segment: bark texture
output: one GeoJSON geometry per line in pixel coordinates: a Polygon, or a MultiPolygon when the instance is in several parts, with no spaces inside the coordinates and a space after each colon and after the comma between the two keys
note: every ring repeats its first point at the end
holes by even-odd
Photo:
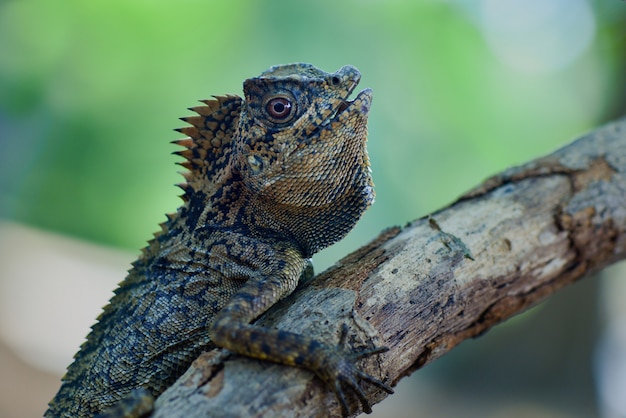
{"type": "MultiPolygon", "coordinates": [[[[392,384],[449,351],[463,340],[479,335],[495,325],[535,305],[559,289],[626,257],[626,118],[598,129],[550,155],[498,174],[464,195],[452,205],[400,228],[389,228],[371,243],[345,258],[263,316],[258,323],[315,336],[333,344],[338,342],[342,323],[350,327],[348,346],[387,345],[390,351],[363,361],[363,370],[392,384]]],[[[201,355],[183,377],[157,400],[154,417],[261,416],[299,417],[339,415],[340,409],[333,395],[310,372],[225,354],[221,349],[201,355]]],[[[365,383],[371,403],[382,401],[386,394],[365,383]]]]}

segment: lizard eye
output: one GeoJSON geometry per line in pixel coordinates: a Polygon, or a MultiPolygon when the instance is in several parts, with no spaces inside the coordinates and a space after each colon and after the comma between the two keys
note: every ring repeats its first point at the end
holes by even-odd
{"type": "Polygon", "coordinates": [[[282,123],[286,122],[290,120],[294,113],[295,107],[290,99],[285,97],[275,97],[268,100],[265,106],[267,113],[274,122],[278,122],[282,123]]]}

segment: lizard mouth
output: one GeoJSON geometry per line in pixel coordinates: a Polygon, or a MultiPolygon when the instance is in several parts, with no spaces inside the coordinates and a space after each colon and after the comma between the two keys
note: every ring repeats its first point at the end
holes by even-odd
{"type": "Polygon", "coordinates": [[[350,101],[343,100],[339,106],[335,114],[335,116],[340,113],[347,109],[352,102],[350,101]]]}
{"type": "Polygon", "coordinates": [[[323,126],[338,120],[345,115],[349,117],[353,115],[365,118],[369,111],[372,95],[371,89],[368,88],[358,93],[356,97],[352,100],[342,100],[332,115],[324,121],[323,126]]]}

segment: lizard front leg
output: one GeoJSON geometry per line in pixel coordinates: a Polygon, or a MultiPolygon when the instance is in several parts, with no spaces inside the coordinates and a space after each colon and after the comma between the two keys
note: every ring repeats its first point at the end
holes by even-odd
{"type": "Polygon", "coordinates": [[[285,271],[269,276],[253,277],[233,296],[227,304],[216,316],[209,330],[212,340],[216,345],[249,357],[307,369],[315,373],[335,394],[341,405],[343,416],[350,413],[344,390],[352,392],[359,398],[364,412],[371,413],[371,407],[358,381],[362,380],[367,381],[390,393],[394,392],[389,386],[359,369],[355,364],[355,360],[362,357],[386,351],[386,347],[347,352],[343,348],[347,331],[343,329],[339,345],[332,346],[300,334],[253,325],[251,323],[283,297],[291,293],[295,288],[299,274],[286,275],[285,271]]]}

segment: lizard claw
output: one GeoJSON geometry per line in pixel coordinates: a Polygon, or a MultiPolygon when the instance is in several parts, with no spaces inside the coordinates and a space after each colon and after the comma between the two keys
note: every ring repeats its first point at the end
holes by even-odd
{"type": "Polygon", "coordinates": [[[364,413],[369,413],[373,412],[359,381],[361,380],[366,381],[376,386],[390,394],[394,393],[393,389],[382,381],[375,378],[359,369],[354,363],[356,359],[388,351],[387,347],[382,347],[368,348],[352,352],[346,355],[343,349],[347,337],[348,327],[344,324],[341,330],[341,334],[339,343],[332,351],[328,352],[326,358],[320,363],[324,366],[318,371],[318,375],[334,392],[341,406],[343,416],[347,416],[351,413],[346,397],[346,391],[353,392],[360,402],[364,413]]]}

